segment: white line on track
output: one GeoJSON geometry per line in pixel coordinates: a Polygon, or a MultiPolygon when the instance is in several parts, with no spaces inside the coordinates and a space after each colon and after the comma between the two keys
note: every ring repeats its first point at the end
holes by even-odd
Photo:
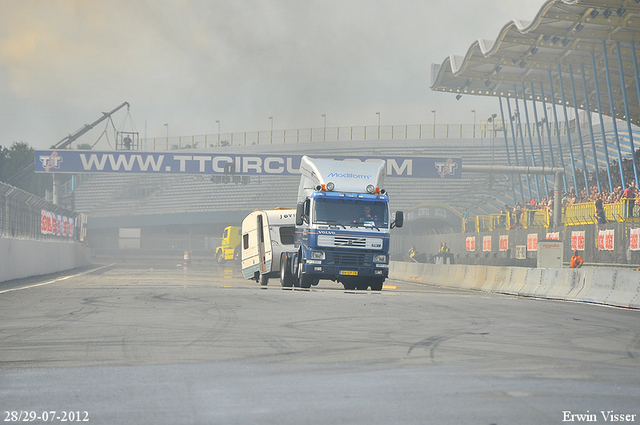
{"type": "Polygon", "coordinates": [[[73,275],[61,277],[53,280],[36,284],[19,287],[0,291],[0,294],[15,291],[33,288],[36,287],[43,286],[62,281],[72,278],[92,273],[105,268],[111,267],[111,265],[107,265],[73,275]]]}

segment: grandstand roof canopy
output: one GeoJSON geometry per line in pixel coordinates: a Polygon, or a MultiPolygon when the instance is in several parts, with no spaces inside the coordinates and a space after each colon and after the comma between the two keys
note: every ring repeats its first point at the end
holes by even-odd
{"type": "Polygon", "coordinates": [[[640,125],[640,117],[636,45],[640,46],[640,0],[548,0],[530,23],[513,19],[504,26],[494,42],[479,39],[471,45],[464,57],[450,55],[442,64],[432,64],[431,85],[432,90],[454,93],[522,99],[523,85],[526,99],[541,101],[543,92],[546,104],[551,101],[551,84],[553,84],[554,103],[562,105],[561,81],[567,106],[574,107],[571,74],[574,82],[576,103],[580,109],[598,112],[596,88],[604,115],[612,116],[611,99],[616,118],[626,119],[624,99],[626,94],[632,124],[640,125]],[[623,90],[619,63],[622,63],[625,90],[623,90]],[[583,75],[588,95],[584,94],[583,75]],[[612,92],[610,96],[607,81],[610,81],[612,92]]]}

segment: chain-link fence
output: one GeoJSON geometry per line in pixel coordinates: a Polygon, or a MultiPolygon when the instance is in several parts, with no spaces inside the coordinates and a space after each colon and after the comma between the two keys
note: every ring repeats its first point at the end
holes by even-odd
{"type": "Polygon", "coordinates": [[[53,204],[22,190],[0,182],[0,237],[42,240],[54,240],[63,241],[84,240],[86,218],[81,214],[53,204]]]}

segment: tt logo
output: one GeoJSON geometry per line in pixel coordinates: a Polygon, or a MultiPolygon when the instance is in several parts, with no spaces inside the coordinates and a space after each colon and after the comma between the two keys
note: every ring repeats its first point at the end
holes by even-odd
{"type": "Polygon", "coordinates": [[[56,153],[58,152],[54,152],[49,156],[39,156],[39,159],[45,171],[49,171],[51,168],[56,169],[60,168],[60,164],[63,162],[63,158],[56,153]]]}
{"type": "Polygon", "coordinates": [[[438,174],[443,178],[447,175],[454,175],[456,170],[458,166],[458,164],[451,159],[448,159],[444,162],[436,162],[435,165],[438,171],[438,174]]]}

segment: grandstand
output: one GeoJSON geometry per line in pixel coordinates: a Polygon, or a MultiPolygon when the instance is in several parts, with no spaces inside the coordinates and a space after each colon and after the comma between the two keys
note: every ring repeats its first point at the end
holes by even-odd
{"type": "MultiPolygon", "coordinates": [[[[249,184],[217,184],[202,176],[88,174],[78,180],[75,192],[75,206],[78,211],[96,217],[216,211],[233,212],[280,206],[294,206],[299,178],[295,176],[253,176],[249,184]]],[[[255,154],[268,153],[328,156],[333,155],[363,155],[362,147],[365,143],[372,156],[388,156],[461,157],[463,165],[505,165],[509,164],[504,139],[497,138],[491,141],[468,139],[450,140],[374,141],[337,142],[333,143],[228,147],[189,151],[204,153],[255,154]]],[[[393,209],[407,210],[425,202],[443,202],[459,210],[466,208],[476,214],[491,214],[505,204],[513,205],[517,201],[528,201],[531,194],[526,186],[522,191],[518,184],[511,185],[511,177],[503,175],[487,175],[465,172],[460,180],[444,180],[401,178],[388,178],[386,182],[393,209]]],[[[605,160],[604,149],[596,149],[595,156],[591,150],[586,156],[589,165],[593,165],[597,159],[601,172],[605,172],[605,160]]],[[[548,196],[541,176],[539,177],[540,193],[532,186],[533,197],[538,198],[548,196]]],[[[561,136],[563,155],[569,157],[569,145],[567,136],[561,136]]],[[[543,159],[547,165],[552,163],[551,151],[545,150],[543,159]]],[[[571,170],[567,170],[568,185],[573,187],[571,170]]],[[[553,177],[548,176],[547,187],[553,188],[553,177]]],[[[578,149],[578,142],[574,137],[572,144],[574,149],[578,149]]],[[[616,158],[614,151],[610,148],[609,159],[616,158]]],[[[531,157],[531,150],[526,146],[525,155],[531,157]]],[[[628,143],[626,159],[631,157],[628,143]]]]}

